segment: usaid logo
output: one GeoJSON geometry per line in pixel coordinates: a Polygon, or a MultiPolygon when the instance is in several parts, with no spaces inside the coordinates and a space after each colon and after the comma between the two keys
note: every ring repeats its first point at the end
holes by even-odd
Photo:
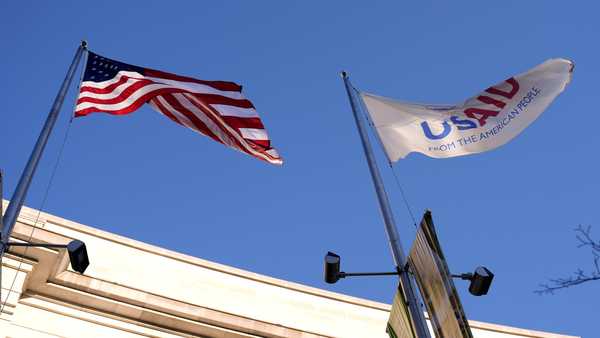
{"type": "Polygon", "coordinates": [[[501,110],[492,109],[472,108],[465,109],[463,113],[468,118],[463,118],[455,115],[451,116],[449,121],[445,120],[442,124],[443,129],[440,133],[436,134],[432,131],[428,123],[425,121],[421,123],[422,130],[427,138],[431,140],[439,140],[448,136],[454,127],[461,131],[485,126],[487,118],[497,116],[506,105],[506,101],[512,99],[517,93],[520,87],[518,82],[512,77],[505,81],[511,88],[508,92],[495,87],[490,87],[484,92],[494,95],[494,97],[483,95],[478,96],[477,100],[483,103],[495,106],[501,110]]]}

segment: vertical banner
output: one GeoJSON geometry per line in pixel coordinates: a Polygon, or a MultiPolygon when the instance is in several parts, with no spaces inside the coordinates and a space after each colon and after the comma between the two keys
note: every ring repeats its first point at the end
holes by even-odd
{"type": "Polygon", "coordinates": [[[409,263],[414,273],[431,321],[436,338],[473,338],[470,328],[455,287],[435,231],[430,211],[427,211],[424,215],[409,255],[409,263]]]}
{"type": "Polygon", "coordinates": [[[392,306],[386,329],[386,332],[390,338],[416,338],[412,324],[409,316],[409,312],[405,298],[402,292],[401,286],[398,286],[398,290],[395,295],[392,306]]]}

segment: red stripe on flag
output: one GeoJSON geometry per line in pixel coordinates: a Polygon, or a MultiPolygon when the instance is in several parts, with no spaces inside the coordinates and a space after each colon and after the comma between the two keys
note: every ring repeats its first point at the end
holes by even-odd
{"type": "Polygon", "coordinates": [[[264,126],[259,118],[250,118],[230,116],[221,116],[225,123],[232,127],[237,128],[246,128],[261,129],[265,129],[264,126]]]}
{"type": "Polygon", "coordinates": [[[102,96],[98,98],[90,97],[83,97],[77,100],[77,104],[85,103],[85,102],[101,104],[117,104],[127,100],[129,97],[139,90],[149,85],[154,84],[151,80],[141,80],[134,83],[129,86],[121,91],[121,93],[117,96],[107,99],[102,96]]]}
{"type": "MultiPolygon", "coordinates": [[[[187,128],[211,138],[219,143],[221,141],[207,128],[205,124],[200,121],[195,121],[190,117],[186,116],[186,114],[182,112],[178,111],[181,114],[185,116],[190,120],[194,127],[191,128],[184,124],[176,117],[156,98],[152,99],[152,100],[160,111],[162,113],[179,124],[187,128]]],[[[167,97],[171,97],[172,96],[168,94],[161,97],[167,101],[167,97]]]]}
{"type": "Polygon", "coordinates": [[[152,91],[147,93],[143,95],[129,105],[123,108],[114,109],[102,109],[96,106],[94,106],[79,110],[75,111],[75,116],[78,117],[87,115],[93,112],[102,112],[107,113],[113,115],[123,115],[131,113],[137,109],[147,101],[151,99],[156,96],[176,92],[181,92],[181,90],[176,88],[165,88],[152,91]]]}
{"type": "Polygon", "coordinates": [[[201,100],[194,99],[195,95],[191,94],[184,94],[190,103],[191,103],[198,109],[203,112],[209,118],[227,135],[236,143],[238,148],[242,151],[254,156],[247,147],[245,140],[239,131],[230,127],[228,129],[227,125],[217,110],[212,107],[201,100]],[[236,135],[232,135],[232,133],[236,133],[238,137],[236,135]]]}
{"type": "Polygon", "coordinates": [[[135,101],[133,104],[125,108],[117,110],[101,109],[93,106],[88,108],[83,109],[75,112],[74,116],[79,117],[86,116],[92,113],[100,112],[107,113],[113,115],[125,115],[130,113],[136,110],[146,102],[144,101],[135,101]]]}
{"type": "Polygon", "coordinates": [[[219,95],[212,94],[208,94],[188,93],[204,103],[209,104],[220,104],[233,106],[241,108],[254,108],[253,104],[249,100],[245,99],[234,99],[227,97],[219,95]]]}
{"type": "Polygon", "coordinates": [[[267,150],[271,148],[271,144],[269,140],[246,140],[250,143],[252,143],[259,146],[261,148],[263,148],[259,150],[263,151],[267,150]]]}
{"type": "MultiPolygon", "coordinates": [[[[274,157],[266,152],[267,149],[265,149],[259,144],[253,143],[254,140],[249,140],[243,137],[238,129],[234,132],[241,137],[241,140],[233,136],[232,137],[240,146],[240,150],[250,155],[271,163],[280,164],[280,159],[274,157]]],[[[202,100],[194,99],[195,95],[186,93],[185,96],[190,98],[190,102],[199,109],[203,111],[217,123],[227,125],[220,114],[211,106],[205,104],[202,100]]],[[[229,134],[230,134],[229,128],[223,127],[222,129],[229,134]]]]}
{"type": "Polygon", "coordinates": [[[196,131],[200,132],[210,137],[214,140],[220,143],[223,143],[219,137],[201,120],[192,112],[183,107],[177,99],[171,95],[161,95],[161,97],[165,99],[173,109],[185,116],[190,120],[196,128],[196,131]]]}
{"type": "Polygon", "coordinates": [[[150,103],[151,101],[153,106],[161,113],[166,116],[174,122],[185,127],[187,127],[178,119],[167,109],[162,104],[156,97],[147,102],[150,103]]]}

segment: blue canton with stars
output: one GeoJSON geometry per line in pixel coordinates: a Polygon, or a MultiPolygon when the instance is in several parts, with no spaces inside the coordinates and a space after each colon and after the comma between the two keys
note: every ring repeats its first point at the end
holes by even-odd
{"type": "Polygon", "coordinates": [[[92,52],[89,52],[83,80],[84,81],[102,82],[114,78],[119,71],[130,71],[137,72],[143,75],[144,73],[144,68],[127,64],[101,56],[92,52]]]}

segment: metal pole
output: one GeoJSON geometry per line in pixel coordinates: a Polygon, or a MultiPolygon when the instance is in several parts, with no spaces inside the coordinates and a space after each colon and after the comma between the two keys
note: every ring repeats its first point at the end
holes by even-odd
{"type": "MultiPolygon", "coordinates": [[[[3,221],[2,221],[4,213],[3,202],[3,171],[4,170],[0,169],[0,229],[4,228],[3,227],[3,221]]],[[[2,278],[3,264],[2,255],[0,255],[0,304],[2,304],[2,278]]],[[[4,246],[1,240],[0,243],[0,250],[4,246]]],[[[0,317],[2,314],[2,307],[0,307],[0,317]]]]}
{"type": "Polygon", "coordinates": [[[351,106],[369,168],[378,199],[392,253],[393,258],[397,268],[400,272],[400,278],[408,303],[409,310],[415,327],[418,338],[429,338],[429,333],[423,312],[420,308],[416,297],[414,285],[409,275],[404,269],[406,264],[406,260],[387,195],[376,162],[366,129],[358,112],[358,107],[349,78],[346,72],[342,72],[342,76],[351,106]]]}
{"type": "Polygon", "coordinates": [[[4,174],[2,169],[0,169],[0,229],[4,228],[3,227],[3,217],[4,213],[3,202],[3,176],[4,174]]]}
{"type": "Polygon", "coordinates": [[[87,43],[82,41],[76,52],[65,78],[55,99],[41,132],[13,194],[6,212],[3,217],[3,222],[1,230],[0,255],[1,257],[6,250],[8,241],[27,194],[28,189],[33,178],[34,174],[57,118],[77,67],[83,53],[87,48],[87,43]]]}
{"type": "Polygon", "coordinates": [[[381,276],[398,275],[401,273],[397,271],[395,272],[367,272],[351,273],[341,272],[338,274],[340,278],[350,277],[359,276],[381,276]]]}

